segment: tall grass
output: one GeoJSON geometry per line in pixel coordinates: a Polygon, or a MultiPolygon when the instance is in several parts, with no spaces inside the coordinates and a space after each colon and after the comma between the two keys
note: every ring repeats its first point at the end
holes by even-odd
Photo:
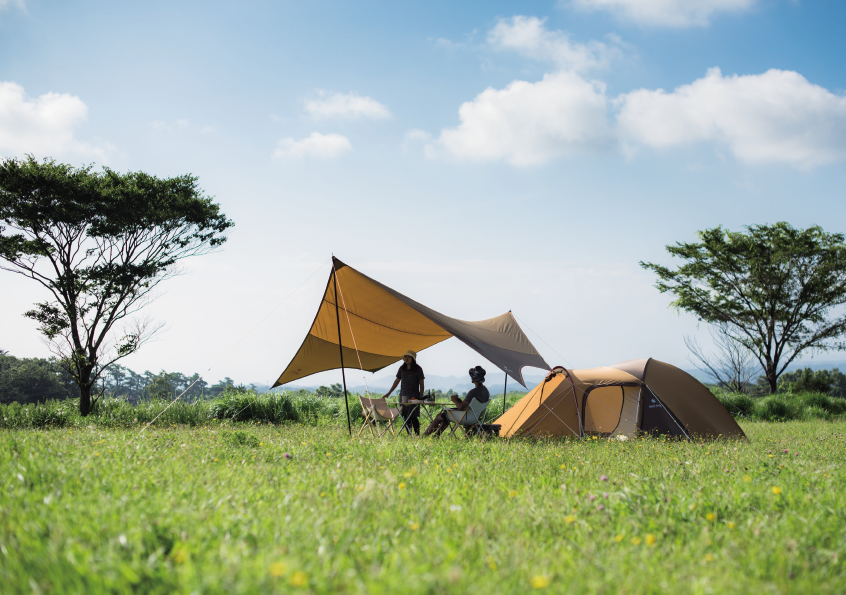
{"type": "MultiPolygon", "coordinates": [[[[286,391],[262,394],[252,391],[232,390],[213,400],[189,403],[180,401],[152,400],[133,405],[121,399],[100,400],[89,416],[82,418],[78,412],[78,400],[50,401],[43,404],[0,404],[0,429],[94,426],[99,427],[127,427],[154,422],[154,426],[188,425],[196,426],[225,421],[283,424],[287,423],[312,424],[346,423],[346,410],[343,398],[321,397],[313,393],[286,391]]],[[[360,426],[363,416],[358,394],[348,396],[351,424],[360,426]]],[[[502,396],[493,399],[488,409],[487,418],[492,421],[503,413],[502,396]]],[[[523,395],[510,393],[507,398],[506,409],[518,401],[523,395]]]]}
{"type": "MultiPolygon", "coordinates": [[[[0,428],[94,427],[129,427],[153,422],[157,426],[185,425],[196,426],[228,421],[279,424],[293,423],[313,425],[346,424],[346,412],[343,398],[324,397],[299,391],[261,394],[254,391],[233,390],[212,401],[178,402],[152,400],[133,405],[119,399],[108,399],[100,401],[89,416],[83,418],[78,414],[78,400],[50,401],[43,404],[0,404],[0,428]]],[[[810,392],[776,395],[755,399],[743,394],[736,394],[715,390],[716,396],[735,418],[764,421],[813,420],[834,420],[846,416],[846,399],[810,392]]],[[[502,396],[494,397],[488,407],[487,418],[491,422],[522,398],[522,394],[509,393],[504,408],[502,396]]],[[[358,394],[351,394],[348,399],[352,426],[361,425],[362,412],[358,394]]],[[[424,425],[428,421],[425,415],[420,419],[424,425]]]]}
{"type": "Polygon", "coordinates": [[[717,388],[715,395],[731,414],[738,418],[743,418],[762,421],[816,420],[814,419],[830,420],[846,415],[846,399],[815,392],[805,392],[780,394],[754,399],[747,395],[721,391],[717,388]]]}

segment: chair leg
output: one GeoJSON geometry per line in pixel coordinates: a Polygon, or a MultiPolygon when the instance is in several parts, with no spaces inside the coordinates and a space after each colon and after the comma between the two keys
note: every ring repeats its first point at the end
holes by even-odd
{"type": "Polygon", "coordinates": [[[453,422],[453,428],[451,429],[450,436],[453,436],[458,427],[462,427],[463,425],[461,422],[463,421],[467,414],[467,410],[466,410],[462,412],[462,415],[457,421],[453,422]]]}
{"type": "MultiPolygon", "coordinates": [[[[369,427],[370,423],[370,417],[369,415],[366,411],[364,421],[358,433],[357,432],[357,436],[360,436],[363,431],[365,427],[369,427]]],[[[371,436],[372,434],[372,428],[371,430],[371,436]]]]}

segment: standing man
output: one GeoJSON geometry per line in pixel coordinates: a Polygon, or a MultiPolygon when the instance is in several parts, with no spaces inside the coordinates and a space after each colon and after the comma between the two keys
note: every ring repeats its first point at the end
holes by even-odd
{"type": "MultiPolygon", "coordinates": [[[[416,362],[416,352],[410,350],[403,356],[403,363],[398,370],[395,381],[384,398],[388,398],[400,382],[400,403],[407,403],[411,400],[421,400],[424,390],[424,371],[416,362]]],[[[420,414],[419,405],[415,406],[402,405],[401,413],[407,430],[410,434],[413,427],[415,434],[420,435],[420,424],[419,420],[420,414]]]]}

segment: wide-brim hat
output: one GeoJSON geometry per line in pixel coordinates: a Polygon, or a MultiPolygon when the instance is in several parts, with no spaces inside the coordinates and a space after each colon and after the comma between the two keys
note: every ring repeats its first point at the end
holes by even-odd
{"type": "Polygon", "coordinates": [[[412,350],[408,350],[402,357],[409,356],[415,360],[416,362],[417,356],[416,352],[412,350]]]}

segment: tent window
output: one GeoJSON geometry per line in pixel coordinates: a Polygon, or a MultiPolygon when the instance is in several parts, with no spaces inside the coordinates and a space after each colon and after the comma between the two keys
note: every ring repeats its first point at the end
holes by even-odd
{"type": "Polygon", "coordinates": [[[616,429],[620,421],[624,399],[624,388],[620,386],[607,386],[593,388],[584,395],[584,428],[585,432],[609,435],[616,429]]]}

